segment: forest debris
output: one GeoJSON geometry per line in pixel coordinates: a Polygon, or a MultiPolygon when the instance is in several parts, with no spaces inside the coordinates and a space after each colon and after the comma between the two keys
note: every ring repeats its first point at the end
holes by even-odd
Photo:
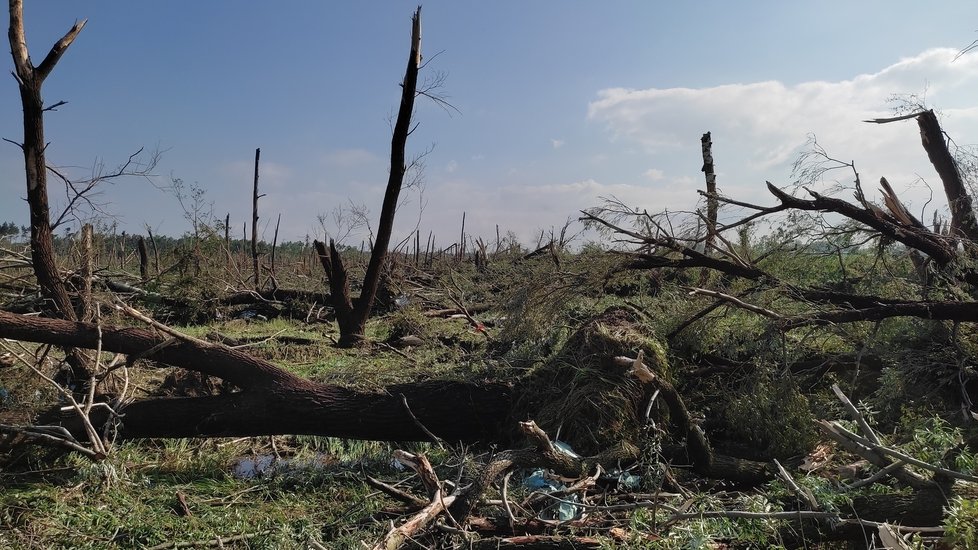
{"type": "Polygon", "coordinates": [[[423,508],[399,527],[392,528],[372,549],[377,550],[394,550],[420,530],[426,526],[443,512],[447,512],[449,507],[454,503],[457,495],[444,495],[439,481],[428,460],[424,455],[416,455],[404,451],[398,450],[394,453],[397,460],[415,470],[421,478],[429,493],[430,501],[428,505],[423,508]]]}
{"type": "Polygon", "coordinates": [[[912,550],[913,547],[896,532],[891,525],[884,523],[878,527],[878,533],[883,547],[892,550],[912,550]]]}
{"type": "Polygon", "coordinates": [[[421,346],[425,343],[421,338],[415,335],[407,335],[399,338],[394,344],[396,347],[401,348],[414,347],[421,346]]]}
{"type": "Polygon", "coordinates": [[[823,443],[819,443],[815,447],[803,460],[799,469],[807,473],[813,472],[822,468],[830,463],[834,455],[831,445],[823,443]]]}

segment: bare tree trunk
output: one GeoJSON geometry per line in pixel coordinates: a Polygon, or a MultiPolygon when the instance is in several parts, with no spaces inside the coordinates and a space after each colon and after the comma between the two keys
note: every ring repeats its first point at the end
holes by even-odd
{"type": "Polygon", "coordinates": [[[414,260],[415,267],[419,267],[420,251],[420,229],[416,229],[415,234],[414,260]]]}
{"type": "MultiPolygon", "coordinates": [[[[715,242],[718,211],[718,205],[716,183],[716,177],[712,153],[712,147],[711,132],[706,132],[701,138],[703,165],[702,170],[705,176],[707,199],[706,234],[704,242],[704,254],[710,255],[715,242]]],[[[708,279],[709,271],[705,269],[701,271],[699,285],[704,286],[708,279]]]]}
{"type": "Polygon", "coordinates": [[[359,329],[355,318],[354,307],[350,293],[349,282],[346,270],[343,264],[342,258],[335,246],[335,242],[331,238],[328,252],[325,245],[320,241],[314,241],[314,246],[327,278],[330,287],[331,303],[334,308],[340,330],[342,345],[352,345],[357,342],[344,342],[344,335],[354,333],[359,329]]]}
{"type": "Polygon", "coordinates": [[[148,253],[145,240],[142,236],[138,237],[137,245],[139,256],[139,260],[141,281],[145,284],[148,280],[148,253]]]}
{"type": "Polygon", "coordinates": [[[159,276],[161,273],[159,252],[156,240],[149,225],[147,223],[146,227],[149,238],[153,249],[154,255],[154,262],[156,275],[159,276]]]}
{"type": "Polygon", "coordinates": [[[328,255],[322,242],[317,244],[317,251],[330,280],[331,292],[340,330],[339,346],[353,346],[362,343],[365,337],[365,328],[377,291],[388,253],[398,199],[407,167],[405,151],[407,139],[411,131],[411,122],[417,87],[417,80],[421,59],[421,19],[419,6],[412,18],[412,33],[410,54],[402,85],[401,100],[392,138],[389,176],[377,231],[376,240],[371,247],[371,253],[359,298],[354,302],[349,299],[349,289],[347,275],[334,242],[330,240],[330,249],[328,255]]]}
{"type": "Polygon", "coordinates": [[[274,233],[272,246],[270,256],[270,275],[273,289],[276,289],[278,286],[275,274],[275,257],[281,218],[280,212],[278,215],[274,233]]]}
{"type": "Polygon", "coordinates": [[[125,270],[127,263],[128,253],[126,245],[126,233],[124,230],[119,239],[119,266],[121,270],[125,270]]]}
{"type": "Polygon", "coordinates": [[[458,253],[458,261],[462,261],[464,259],[465,247],[465,224],[466,212],[463,211],[463,216],[462,216],[460,237],[458,253]]]}
{"type": "MultiPolygon", "coordinates": [[[[25,38],[22,0],[9,0],[9,26],[8,37],[15,68],[14,75],[18,83],[23,109],[24,140],[21,146],[24,155],[28,205],[30,210],[32,263],[43,298],[50,302],[57,314],[66,319],[74,322],[77,318],[63,280],[59,274],[55,257],[47,188],[44,127],[43,116],[45,109],[41,95],[42,84],[85,25],[87,20],[79,21],[55,44],[37,67],[32,65],[25,38]]],[[[87,378],[88,374],[84,358],[79,354],[71,353],[71,366],[75,377],[87,378]]]]}
{"type": "Polygon", "coordinates": [[[942,181],[951,214],[950,235],[957,237],[965,237],[974,242],[978,242],[978,227],[971,197],[963,181],[956,162],[947,147],[944,134],[933,110],[927,110],[917,116],[923,146],[942,181]]]}
{"type": "Polygon", "coordinates": [[[260,149],[256,147],[255,156],[253,196],[253,206],[252,229],[251,250],[252,254],[254,283],[256,291],[260,290],[261,285],[260,278],[260,272],[258,251],[257,244],[258,220],[258,201],[261,195],[258,192],[260,149]]]}
{"type": "Polygon", "coordinates": [[[83,288],[81,295],[80,320],[88,322],[92,320],[93,316],[92,311],[92,278],[94,270],[93,259],[93,228],[91,224],[85,224],[82,226],[81,237],[82,242],[81,247],[82,252],[81,269],[81,275],[83,288]]]}
{"type": "Polygon", "coordinates": [[[75,315],[66,288],[58,272],[53,249],[53,236],[50,221],[47,187],[43,114],[45,110],[41,96],[41,88],[44,80],[85,25],[86,21],[77,22],[53,47],[39,67],[32,66],[28,52],[24,30],[22,0],[9,0],[10,16],[9,40],[23,107],[24,141],[21,145],[24,154],[28,202],[30,207],[32,260],[39,286],[45,299],[52,301],[57,311],[68,320],[75,320],[75,315]]]}

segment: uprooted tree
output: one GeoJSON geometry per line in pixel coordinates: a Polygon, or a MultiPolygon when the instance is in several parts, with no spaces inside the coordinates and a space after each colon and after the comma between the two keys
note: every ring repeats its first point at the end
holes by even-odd
{"type": "MultiPolygon", "coordinates": [[[[621,245],[622,269],[644,271],[688,294],[701,307],[672,328],[668,338],[679,346],[696,339],[696,325],[731,308],[763,318],[754,348],[777,358],[783,372],[800,372],[795,365],[804,365],[819,378],[833,368],[848,369],[853,389],[866,396],[880,388],[880,368],[871,366],[874,359],[865,354],[886,319],[916,319],[924,337],[889,351],[893,360],[905,362],[921,384],[913,390],[924,396],[940,395],[949,410],[961,410],[970,421],[978,417],[974,404],[978,398],[978,377],[960,356],[971,343],[970,328],[978,319],[978,273],[975,266],[978,243],[972,193],[933,110],[917,110],[908,115],[867,121],[880,124],[913,119],[919,127],[922,144],[942,183],[950,217],[946,222],[936,214],[931,228],[919,220],[901,200],[885,177],[880,179],[883,206],[868,201],[854,163],[835,160],[817,145],[795,169],[805,181],[794,194],[767,182],[767,189],[778,202],[773,205],[752,204],[714,192],[700,192],[708,201],[736,214],[719,223],[714,212],[650,213],[615,202],[584,212],[583,220],[612,234],[621,245]],[[825,171],[838,168],[852,171],[854,203],[813,188],[825,171]],[[847,357],[805,356],[813,347],[804,344],[827,336],[848,343],[856,351],[847,357]],[[751,225],[771,220],[770,230],[755,243],[749,243],[751,225]],[[912,365],[915,343],[929,352],[930,367],[912,365]],[[835,276],[828,280],[807,276],[822,264],[835,276]],[[876,373],[869,386],[855,384],[868,370],[876,373]],[[942,356],[941,349],[957,350],[958,358],[942,356]],[[714,274],[703,278],[703,269],[714,274]]],[[[815,425],[824,436],[883,469],[897,479],[897,483],[912,490],[915,512],[905,516],[891,510],[891,520],[940,523],[939,509],[956,490],[941,474],[931,479],[901,475],[900,460],[891,462],[873,448],[880,442],[866,425],[864,436],[856,436],[824,421],[815,425]]]]}

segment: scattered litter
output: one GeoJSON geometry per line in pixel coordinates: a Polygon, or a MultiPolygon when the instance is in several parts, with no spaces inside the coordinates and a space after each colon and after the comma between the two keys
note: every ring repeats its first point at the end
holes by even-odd
{"type": "Polygon", "coordinates": [[[602,474],[599,479],[609,484],[613,484],[619,488],[634,490],[640,488],[641,479],[640,477],[623,470],[616,468],[602,474]]]}
{"type": "Polygon", "coordinates": [[[253,458],[249,457],[243,457],[239,459],[233,464],[232,470],[234,478],[243,479],[252,479],[265,474],[274,465],[275,461],[274,455],[261,455],[253,458]]]}
{"type": "MultiPolygon", "coordinates": [[[[562,501],[556,501],[551,505],[546,507],[538,514],[538,518],[546,520],[567,521],[578,519],[583,511],[582,507],[576,504],[580,501],[577,494],[559,496],[562,501]]],[[[536,469],[523,479],[523,486],[528,489],[548,494],[560,491],[567,488],[565,484],[549,476],[544,469],[536,469]]]]}
{"type": "Polygon", "coordinates": [[[317,453],[314,457],[305,459],[279,458],[272,454],[264,454],[253,457],[241,457],[232,464],[232,475],[238,479],[250,479],[280,475],[295,474],[312,470],[321,470],[336,462],[325,454],[317,453]]]}
{"type": "Polygon", "coordinates": [[[523,486],[528,489],[536,491],[537,490],[543,490],[546,492],[551,492],[565,488],[563,484],[555,481],[549,478],[543,469],[536,469],[523,479],[523,486]]]}
{"type": "Polygon", "coordinates": [[[246,319],[244,320],[253,319],[263,321],[267,321],[268,319],[266,316],[261,314],[254,310],[249,309],[241,312],[235,317],[238,319],[246,319]]]}
{"type": "MultiPolygon", "coordinates": [[[[561,500],[554,500],[552,504],[541,511],[537,518],[546,520],[567,521],[578,519],[583,515],[583,509],[577,494],[562,495],[554,495],[561,500]]],[[[526,490],[548,494],[558,493],[567,489],[565,484],[546,470],[542,469],[536,469],[528,472],[521,483],[526,490]]],[[[629,490],[634,490],[640,488],[641,478],[622,469],[616,468],[602,474],[599,479],[606,484],[629,490]]],[[[581,458],[568,443],[556,440],[553,445],[561,452],[575,459],[581,458]]]]}

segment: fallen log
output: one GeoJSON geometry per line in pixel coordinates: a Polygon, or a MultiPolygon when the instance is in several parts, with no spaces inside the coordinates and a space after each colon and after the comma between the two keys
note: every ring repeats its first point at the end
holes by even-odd
{"type": "MultiPolygon", "coordinates": [[[[516,424],[510,421],[512,385],[502,382],[429,381],[389,386],[378,391],[363,391],[306,380],[272,364],[226,346],[189,338],[168,338],[148,329],[106,326],[21,315],[0,311],[0,338],[92,349],[100,345],[104,351],[128,354],[131,360],[142,359],[218,377],[242,390],[215,396],[183,398],[157,398],[134,401],[125,407],[116,432],[119,439],[158,437],[213,437],[303,434],[374,440],[407,441],[430,440],[429,432],[452,442],[497,441],[516,424]],[[404,406],[406,400],[414,417],[404,406]]],[[[79,441],[87,439],[82,426],[71,419],[60,420],[79,441]]],[[[106,411],[94,411],[91,419],[98,429],[111,421],[106,411]]]]}

